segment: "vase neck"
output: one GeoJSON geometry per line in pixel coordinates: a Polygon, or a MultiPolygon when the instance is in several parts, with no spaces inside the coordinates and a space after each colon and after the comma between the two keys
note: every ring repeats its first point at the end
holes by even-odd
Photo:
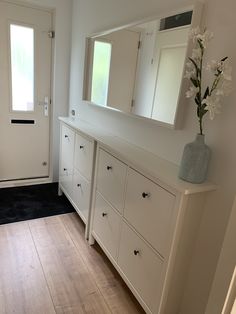
{"type": "Polygon", "coordinates": [[[200,143],[204,143],[205,141],[205,135],[203,134],[197,134],[196,137],[195,141],[200,144],[200,143]]]}

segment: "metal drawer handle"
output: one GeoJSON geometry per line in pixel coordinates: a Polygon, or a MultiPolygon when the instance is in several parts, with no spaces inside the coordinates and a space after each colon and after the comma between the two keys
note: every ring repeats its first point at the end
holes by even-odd
{"type": "Polygon", "coordinates": [[[81,145],[80,144],[80,149],[83,149],[85,147],[81,145]]]}
{"type": "Polygon", "coordinates": [[[134,250],[134,252],[133,252],[135,256],[139,255],[140,251],[139,253],[139,250],[134,250]]]}
{"type": "Polygon", "coordinates": [[[106,217],[107,215],[107,213],[102,213],[102,217],[106,217]]]}
{"type": "Polygon", "coordinates": [[[142,195],[142,196],[144,199],[150,197],[151,195],[152,194],[143,192],[142,195]]]}
{"type": "Polygon", "coordinates": [[[77,184],[77,187],[81,187],[81,184],[77,184]]]}
{"type": "Polygon", "coordinates": [[[112,170],[112,166],[107,166],[107,170],[112,170]]]}

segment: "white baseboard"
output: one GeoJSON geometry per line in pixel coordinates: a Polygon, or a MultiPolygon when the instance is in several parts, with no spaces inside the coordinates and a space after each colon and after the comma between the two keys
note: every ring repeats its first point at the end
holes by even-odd
{"type": "Polygon", "coordinates": [[[42,184],[53,183],[52,178],[37,178],[33,179],[24,179],[20,180],[4,181],[0,182],[0,188],[14,187],[23,186],[33,185],[42,184]]]}

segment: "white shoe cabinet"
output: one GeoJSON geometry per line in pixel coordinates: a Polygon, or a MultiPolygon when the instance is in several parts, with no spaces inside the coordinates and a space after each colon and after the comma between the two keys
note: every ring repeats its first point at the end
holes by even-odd
{"type": "Polygon", "coordinates": [[[60,156],[59,179],[59,193],[62,191],[67,197],[79,215],[86,225],[86,237],[88,237],[88,221],[91,204],[92,175],[93,171],[94,141],[94,140],[65,124],[61,124],[60,130],[61,134],[60,139],[60,156]]]}
{"type": "Polygon", "coordinates": [[[187,274],[191,260],[191,256],[197,235],[207,193],[214,190],[215,186],[209,183],[194,185],[178,179],[178,170],[177,166],[119,138],[105,133],[97,128],[82,121],[72,121],[68,118],[61,118],[61,132],[60,187],[72,203],[87,226],[87,233],[91,245],[96,240],[147,313],[154,314],[170,314],[177,313],[184,290],[187,274]]]}

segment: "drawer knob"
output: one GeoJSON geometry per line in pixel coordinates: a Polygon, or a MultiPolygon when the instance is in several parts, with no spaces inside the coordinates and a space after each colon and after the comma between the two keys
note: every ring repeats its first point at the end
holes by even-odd
{"type": "Polygon", "coordinates": [[[134,255],[136,256],[140,253],[139,250],[134,250],[134,255]]]}
{"type": "Polygon", "coordinates": [[[102,217],[106,217],[107,215],[107,213],[102,213],[102,217]]]}
{"type": "Polygon", "coordinates": [[[66,138],[68,138],[68,135],[63,136],[66,138]]]}
{"type": "Polygon", "coordinates": [[[107,170],[112,170],[112,166],[107,166],[107,170]]]}
{"type": "Polygon", "coordinates": [[[83,149],[85,147],[81,145],[80,144],[80,149],[83,149]]]}
{"type": "Polygon", "coordinates": [[[65,168],[62,170],[67,171],[67,169],[65,168]]]}
{"type": "Polygon", "coordinates": [[[81,184],[77,184],[77,187],[81,187],[81,184]]]}
{"type": "Polygon", "coordinates": [[[146,193],[144,192],[143,191],[142,196],[144,199],[150,197],[150,193],[146,193]]]}

